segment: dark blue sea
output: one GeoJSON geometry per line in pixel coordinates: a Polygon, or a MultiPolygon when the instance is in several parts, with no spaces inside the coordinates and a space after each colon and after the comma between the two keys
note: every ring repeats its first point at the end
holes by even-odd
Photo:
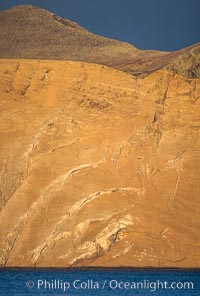
{"type": "Polygon", "coordinates": [[[36,295],[40,296],[47,295],[57,296],[66,295],[76,296],[93,295],[112,295],[138,295],[145,296],[149,295],[154,296],[158,295],[165,296],[169,295],[182,296],[200,296],[200,269],[196,270],[178,270],[174,269],[170,270],[146,269],[132,270],[134,269],[105,269],[74,270],[54,269],[0,269],[0,296],[15,296],[36,295]]]}

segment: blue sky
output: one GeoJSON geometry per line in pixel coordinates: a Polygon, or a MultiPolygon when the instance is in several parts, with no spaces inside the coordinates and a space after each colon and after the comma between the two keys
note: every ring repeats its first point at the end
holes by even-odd
{"type": "Polygon", "coordinates": [[[24,0],[0,0],[0,11],[19,4],[32,4],[49,10],[63,17],[67,18],[76,22],[82,26],[96,34],[127,42],[132,44],[141,49],[156,49],[168,51],[176,50],[190,45],[200,41],[200,0],[24,0]]]}

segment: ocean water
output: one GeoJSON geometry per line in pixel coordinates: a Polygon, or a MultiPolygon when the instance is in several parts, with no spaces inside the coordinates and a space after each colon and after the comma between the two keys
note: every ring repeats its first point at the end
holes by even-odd
{"type": "Polygon", "coordinates": [[[92,269],[86,270],[82,269],[78,270],[58,269],[0,269],[0,296],[12,296],[39,295],[37,296],[50,295],[54,296],[61,295],[69,295],[74,296],[83,295],[106,295],[138,295],[145,296],[150,295],[154,296],[158,295],[193,296],[200,296],[200,269],[192,270],[178,270],[174,269],[170,270],[146,269],[92,269]]]}

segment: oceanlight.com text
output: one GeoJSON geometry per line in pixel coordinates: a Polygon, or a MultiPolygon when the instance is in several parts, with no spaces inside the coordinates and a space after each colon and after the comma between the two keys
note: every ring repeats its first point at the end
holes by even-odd
{"type": "Polygon", "coordinates": [[[158,279],[154,281],[146,279],[141,281],[128,281],[130,280],[123,281],[115,279],[105,279],[100,281],[92,279],[83,280],[77,279],[73,281],[67,281],[59,279],[54,279],[50,280],[44,279],[39,279],[34,282],[31,280],[27,281],[26,284],[27,288],[32,289],[36,289],[42,291],[56,291],[61,290],[59,291],[76,290],[122,290],[148,290],[152,292],[159,290],[194,290],[194,282],[184,281],[161,281],[158,279]]]}

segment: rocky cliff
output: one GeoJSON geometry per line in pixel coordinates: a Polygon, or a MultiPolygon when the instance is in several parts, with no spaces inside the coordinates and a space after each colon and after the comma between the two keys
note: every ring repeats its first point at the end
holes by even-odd
{"type": "MultiPolygon", "coordinates": [[[[1,179],[0,244],[1,266],[60,266],[64,267],[91,266],[112,266],[195,267],[200,266],[199,251],[199,241],[200,216],[199,199],[200,189],[199,182],[200,160],[199,136],[200,120],[200,84],[198,78],[178,74],[169,68],[156,71],[143,79],[102,65],[68,61],[16,60],[0,60],[0,102],[1,115],[0,120],[1,130],[0,175],[1,179]]],[[[179,67],[177,59],[174,68],[179,67]]]]}

